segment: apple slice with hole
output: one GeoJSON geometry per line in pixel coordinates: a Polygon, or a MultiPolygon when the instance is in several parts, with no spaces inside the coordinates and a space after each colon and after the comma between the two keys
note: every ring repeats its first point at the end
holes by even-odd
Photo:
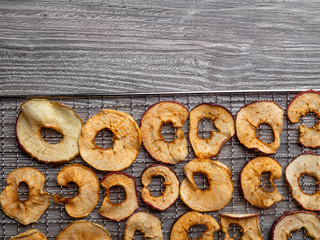
{"type": "Polygon", "coordinates": [[[210,158],[215,156],[219,153],[222,146],[225,142],[231,138],[235,133],[235,125],[233,117],[231,113],[227,109],[222,106],[214,104],[209,103],[205,103],[197,106],[191,110],[190,115],[190,124],[189,139],[196,156],[200,158],[210,158]],[[198,127],[200,120],[205,118],[211,120],[217,129],[217,131],[211,131],[211,136],[205,139],[200,137],[198,133],[198,127]]]}
{"type": "Polygon", "coordinates": [[[258,101],[247,105],[241,108],[238,112],[236,118],[236,133],[239,140],[243,145],[249,149],[256,150],[266,154],[270,154],[275,153],[280,145],[280,135],[282,131],[283,125],[283,109],[274,102],[270,101],[258,101]],[[257,137],[257,128],[262,124],[268,124],[271,128],[273,132],[274,136],[274,141],[270,143],[264,142],[257,137]]]}
{"type": "MultiPolygon", "coordinates": [[[[300,93],[295,96],[289,104],[287,110],[287,116],[291,123],[298,123],[300,116],[306,116],[306,114],[310,112],[315,113],[318,118],[320,117],[320,92],[312,90],[308,90],[300,93]]],[[[319,121],[312,127],[307,127],[301,124],[299,129],[300,133],[300,137],[299,140],[302,145],[306,147],[315,148],[320,147],[320,123],[319,121]]]]}
{"type": "Polygon", "coordinates": [[[279,193],[273,181],[280,178],[282,174],[282,168],[280,164],[274,159],[266,156],[262,156],[253,159],[248,162],[243,169],[240,176],[241,188],[245,199],[249,201],[253,205],[262,208],[268,208],[283,199],[282,195],[279,193]],[[260,186],[261,182],[261,175],[266,172],[270,172],[270,177],[269,179],[274,189],[270,192],[263,189],[265,188],[260,186]]]}
{"type": "Polygon", "coordinates": [[[176,102],[170,101],[164,101],[153,105],[145,112],[141,120],[142,141],[145,148],[152,158],[158,161],[169,164],[175,164],[184,160],[188,153],[188,145],[183,131],[181,128],[185,122],[189,114],[188,110],[181,104],[176,102]],[[161,129],[164,124],[168,124],[171,123],[176,129],[175,137],[174,140],[169,142],[165,140],[161,133],[161,129]]]}
{"type": "Polygon", "coordinates": [[[56,102],[51,102],[45,99],[34,99],[25,102],[20,106],[21,112],[17,118],[16,127],[16,131],[17,139],[21,147],[27,154],[41,162],[50,163],[61,163],[70,161],[76,157],[79,153],[78,141],[83,123],[82,119],[71,109],[62,103],[56,102]],[[41,134],[41,128],[47,128],[54,129],[62,135],[62,140],[56,144],[51,144],[44,140],[41,134]]]}
{"type": "Polygon", "coordinates": [[[306,236],[308,236],[314,239],[320,239],[320,220],[319,216],[315,213],[306,211],[288,211],[283,214],[280,218],[275,221],[273,225],[271,230],[270,235],[271,240],[287,240],[291,232],[297,231],[302,228],[304,228],[306,232],[306,236]]]}
{"type": "Polygon", "coordinates": [[[17,235],[9,239],[12,240],[47,240],[46,236],[41,233],[38,229],[30,229],[23,233],[17,235]]]}

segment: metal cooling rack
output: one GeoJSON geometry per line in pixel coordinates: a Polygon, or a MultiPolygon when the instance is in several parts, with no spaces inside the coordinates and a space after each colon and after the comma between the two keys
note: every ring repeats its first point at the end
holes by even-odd
{"type": "MultiPolygon", "coordinates": [[[[114,109],[126,112],[132,115],[139,125],[143,114],[149,106],[160,101],[173,100],[181,103],[190,110],[200,103],[212,102],[226,107],[234,116],[241,107],[251,102],[259,100],[269,100],[274,101],[284,109],[284,127],[281,136],[281,144],[276,153],[270,156],[277,160],[284,169],[291,160],[304,151],[309,150],[298,144],[299,133],[298,129],[299,124],[289,124],[286,115],[286,107],[297,92],[291,92],[279,91],[277,92],[266,92],[200,93],[154,94],[145,95],[141,94],[122,96],[83,96],[52,98],[53,100],[62,102],[74,109],[84,121],[96,114],[102,109],[114,109]]],[[[240,173],[246,162],[255,157],[259,156],[259,153],[249,151],[240,144],[235,136],[223,146],[218,156],[213,158],[226,164],[233,173],[234,191],[232,200],[226,207],[218,211],[207,213],[220,222],[219,213],[259,213],[259,222],[264,239],[268,239],[272,224],[284,211],[301,209],[289,193],[288,187],[283,177],[276,181],[276,186],[285,199],[267,209],[261,209],[251,206],[242,196],[239,184],[240,173]]],[[[44,189],[51,194],[76,194],[76,186],[72,185],[68,188],[58,186],[56,182],[56,175],[66,164],[56,166],[43,164],[22,153],[15,136],[15,125],[20,105],[28,99],[21,97],[10,97],[8,98],[0,98],[1,154],[0,184],[2,182],[2,190],[6,185],[6,177],[14,169],[27,166],[36,168],[45,175],[47,180],[44,189]]],[[[50,239],[55,239],[64,228],[75,220],[67,215],[63,205],[55,204],[50,198],[50,204],[48,209],[36,223],[25,226],[18,223],[4,214],[2,210],[0,216],[1,221],[0,232],[1,239],[8,239],[31,228],[37,228],[50,239]]],[[[169,239],[170,231],[175,220],[184,213],[191,210],[180,199],[166,211],[154,211],[144,204],[139,196],[140,207],[137,211],[145,211],[153,214],[161,220],[165,239],[169,239]]],[[[102,203],[104,196],[104,189],[100,187],[100,198],[99,203],[89,216],[82,219],[95,222],[105,227],[113,239],[123,239],[125,221],[117,222],[106,219],[97,213],[102,203]]],[[[139,191],[141,188],[140,175],[143,169],[152,164],[157,163],[148,154],[142,146],[139,154],[133,165],[123,171],[135,177],[139,191]]],[[[184,165],[195,157],[190,144],[189,145],[189,155],[185,161],[169,167],[174,170],[181,181],[185,178],[183,170],[184,165]]],[[[110,135],[108,131],[101,131],[96,138],[96,143],[101,146],[111,146],[110,135]]],[[[304,177],[300,184],[306,192],[316,189],[317,185],[312,178],[304,177]]],[[[59,142],[59,137],[54,131],[43,131],[43,138],[50,142],[59,142]]],[[[120,188],[111,188],[111,196],[113,201],[118,202],[125,197],[120,188]]],[[[155,195],[162,190],[161,178],[155,178],[150,185],[151,190],[155,195]]],[[[259,130],[262,140],[269,141],[273,136],[268,127],[263,125],[259,130]]],[[[201,135],[206,136],[213,127],[209,122],[203,121],[199,129],[201,135]]],[[[198,238],[204,229],[196,225],[188,232],[191,239],[198,238]]],[[[170,139],[174,134],[174,129],[169,126],[164,126],[162,133],[166,139],[170,139]]],[[[196,175],[196,180],[198,187],[207,188],[206,178],[196,175]]],[[[312,125],[315,121],[315,116],[309,115],[300,120],[306,125],[312,125]]],[[[21,186],[19,190],[21,198],[26,198],[28,191],[26,186],[21,186]]],[[[228,229],[231,235],[240,231],[238,227],[233,225],[228,229]]],[[[224,235],[221,230],[214,234],[214,239],[224,239],[224,235]]],[[[308,239],[303,236],[303,231],[299,231],[292,239],[308,239]]],[[[79,156],[71,162],[88,166],[79,156]]],[[[100,180],[106,173],[94,170],[100,180]]],[[[187,137],[189,121],[182,127],[187,137]]],[[[135,239],[143,239],[141,234],[137,233],[135,239]]],[[[320,153],[318,149],[312,150],[320,153]]]]}

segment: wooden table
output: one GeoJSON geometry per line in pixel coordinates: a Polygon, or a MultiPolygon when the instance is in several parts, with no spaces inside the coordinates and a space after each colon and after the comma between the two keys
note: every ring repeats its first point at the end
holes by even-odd
{"type": "Polygon", "coordinates": [[[191,1],[187,0],[163,1],[97,1],[8,1],[0,0],[0,92],[2,96],[80,94],[111,94],[139,92],[228,91],[237,90],[299,89],[320,88],[320,3],[316,1],[244,1],[191,1]]]}

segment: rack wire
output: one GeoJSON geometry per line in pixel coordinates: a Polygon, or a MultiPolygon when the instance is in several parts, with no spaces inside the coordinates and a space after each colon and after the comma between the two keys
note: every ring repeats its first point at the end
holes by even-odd
{"type": "MultiPolygon", "coordinates": [[[[284,109],[284,123],[280,146],[276,153],[271,156],[279,162],[284,170],[288,163],[304,151],[310,150],[319,153],[318,149],[314,150],[305,148],[298,143],[299,135],[299,123],[312,125],[316,118],[312,115],[305,116],[298,124],[290,124],[287,119],[286,108],[296,92],[278,91],[280,92],[242,92],[216,93],[212,92],[202,93],[146,94],[115,96],[85,96],[51,97],[50,99],[62,102],[76,111],[79,116],[85,121],[103,109],[114,109],[129,113],[140,124],[141,117],[148,107],[160,101],[172,100],[179,102],[191,110],[200,103],[211,102],[224,106],[235,116],[239,109],[246,104],[259,100],[269,100],[275,102],[284,109]]],[[[56,176],[63,167],[71,163],[77,163],[91,168],[79,156],[67,164],[51,165],[40,163],[22,152],[16,139],[15,130],[16,119],[19,113],[20,105],[28,99],[24,97],[9,97],[0,99],[1,103],[0,121],[1,157],[0,181],[3,189],[6,185],[6,178],[12,170],[22,167],[33,167],[41,171],[46,177],[46,183],[44,189],[51,194],[75,195],[77,191],[76,186],[72,185],[68,188],[58,186],[56,182],[56,176]]],[[[206,213],[212,216],[220,223],[220,213],[258,213],[260,226],[264,239],[268,239],[272,223],[285,211],[302,209],[291,196],[283,175],[276,183],[277,189],[285,199],[267,209],[260,209],[249,204],[243,197],[239,183],[240,173],[246,162],[261,154],[248,150],[240,144],[236,135],[222,147],[221,152],[213,159],[218,160],[227,165],[233,173],[234,191],[232,200],[226,207],[218,211],[206,213]]],[[[37,228],[50,239],[56,239],[57,235],[68,225],[77,219],[68,216],[63,205],[55,204],[50,198],[50,204],[48,209],[36,223],[25,226],[6,216],[1,209],[0,217],[1,221],[0,232],[1,239],[8,239],[31,228],[37,228]]],[[[139,195],[139,211],[146,211],[158,217],[162,222],[164,238],[169,239],[171,228],[175,220],[184,213],[191,210],[179,199],[168,209],[164,211],[155,211],[144,204],[139,195]]],[[[98,214],[98,209],[100,208],[105,195],[104,189],[100,187],[100,198],[99,203],[89,216],[82,219],[92,221],[105,227],[113,239],[123,239],[124,235],[125,220],[118,222],[106,219],[98,214]]],[[[131,166],[123,171],[136,178],[138,192],[142,188],[140,177],[141,172],[148,166],[158,162],[154,161],[142,146],[138,156],[131,166]]],[[[189,153],[185,161],[169,167],[176,172],[180,182],[185,178],[183,170],[184,165],[195,157],[193,150],[189,143],[189,153]]],[[[97,135],[95,140],[98,145],[106,147],[112,145],[110,134],[106,130],[97,135]]],[[[312,178],[304,177],[301,181],[301,187],[307,192],[316,189],[317,185],[312,178]]],[[[54,143],[59,141],[60,137],[55,131],[46,130],[41,133],[46,141],[54,143]]],[[[126,198],[121,188],[111,188],[111,201],[118,202],[126,198]]],[[[268,126],[262,125],[259,130],[262,140],[269,141],[274,137],[268,126]]],[[[159,193],[163,188],[161,178],[154,178],[150,186],[151,191],[155,194],[159,193]]],[[[203,120],[199,128],[200,134],[206,135],[213,127],[212,123],[203,120]]],[[[195,226],[188,232],[191,239],[197,238],[204,229],[199,226],[195,226]]],[[[162,131],[163,136],[168,139],[174,135],[174,129],[166,126],[162,131]]],[[[207,187],[206,178],[197,175],[196,180],[197,185],[203,188],[207,187]]],[[[19,190],[21,199],[29,193],[27,187],[20,186],[19,190]]],[[[229,231],[231,236],[240,231],[238,226],[230,226],[229,231]]],[[[292,239],[308,239],[303,236],[303,231],[299,231],[292,239]]],[[[224,233],[220,231],[214,234],[214,239],[224,239],[224,233]]],[[[107,173],[99,171],[93,169],[100,180],[107,173]]],[[[187,121],[182,128],[187,136],[188,134],[189,122],[187,121]]],[[[141,233],[136,233],[136,239],[143,239],[141,233]]]]}

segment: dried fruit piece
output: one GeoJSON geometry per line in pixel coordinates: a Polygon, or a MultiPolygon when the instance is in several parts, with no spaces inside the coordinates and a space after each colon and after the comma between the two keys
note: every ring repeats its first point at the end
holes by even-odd
{"type": "Polygon", "coordinates": [[[320,155],[313,153],[308,153],[300,155],[289,163],[285,171],[285,176],[289,186],[291,193],[292,197],[305,209],[313,211],[320,211],[320,188],[313,194],[308,194],[304,193],[300,186],[299,182],[299,178],[304,174],[308,175],[313,176],[317,179],[319,185],[320,179],[320,155]]]}
{"type": "Polygon", "coordinates": [[[112,173],[108,174],[102,179],[100,183],[105,189],[106,193],[106,197],[104,198],[103,203],[98,213],[103,216],[109,219],[120,221],[130,216],[139,206],[138,198],[135,179],[127,174],[118,172],[119,173],[112,173]],[[111,201],[110,196],[109,189],[114,186],[120,186],[124,188],[126,195],[126,199],[121,202],[122,203],[116,204],[111,201]]]}
{"type": "Polygon", "coordinates": [[[235,133],[235,125],[233,117],[227,109],[222,106],[208,103],[197,105],[190,113],[190,125],[189,138],[194,151],[196,156],[200,158],[210,158],[216,156],[219,152],[223,144],[232,137],[235,133]],[[210,119],[218,130],[219,131],[211,131],[211,136],[206,139],[200,138],[198,134],[198,127],[200,120],[205,118],[210,119]]]}
{"type": "Polygon", "coordinates": [[[220,227],[216,220],[212,217],[208,215],[203,214],[193,211],[186,213],[179,218],[174,224],[172,228],[170,236],[170,240],[185,240],[189,239],[188,236],[188,231],[192,226],[197,225],[205,225],[207,229],[206,230],[199,239],[200,240],[214,240],[213,234],[218,231],[220,227]]]}
{"type": "Polygon", "coordinates": [[[42,162],[49,163],[60,163],[69,161],[75,158],[79,153],[78,141],[83,123],[82,119],[71,109],[63,104],[58,102],[51,102],[45,99],[35,99],[24,102],[21,106],[21,112],[17,118],[16,131],[18,141],[23,150],[32,157],[42,162]],[[58,131],[63,137],[59,143],[55,144],[48,143],[42,138],[41,131],[42,128],[49,128],[58,131]]]}
{"type": "MultiPolygon", "coordinates": [[[[320,92],[309,90],[300,93],[294,97],[288,106],[287,111],[287,115],[290,122],[294,123],[298,122],[300,117],[305,115],[309,112],[315,113],[317,117],[320,117],[320,92]]],[[[300,133],[300,137],[299,140],[302,145],[306,147],[316,148],[320,146],[320,123],[319,121],[312,127],[306,127],[301,124],[299,129],[300,133]]]]}
{"type": "Polygon", "coordinates": [[[243,169],[241,173],[241,186],[245,199],[249,201],[253,205],[262,208],[267,208],[283,199],[281,195],[278,191],[273,181],[280,178],[282,173],[282,167],[277,161],[272,158],[268,157],[257,157],[248,162],[243,169]],[[270,172],[270,177],[269,179],[273,187],[272,192],[264,190],[264,187],[259,186],[261,183],[261,175],[266,172],[270,172]]]}
{"type": "Polygon", "coordinates": [[[316,240],[320,239],[320,219],[316,213],[305,211],[290,211],[284,213],[279,219],[275,221],[270,232],[271,240],[287,240],[290,233],[294,231],[298,231],[299,229],[304,228],[307,232],[306,236],[309,236],[316,240]]]}
{"type": "Polygon", "coordinates": [[[17,235],[9,239],[12,240],[47,240],[46,236],[42,234],[39,230],[35,229],[31,229],[23,233],[17,235]]]}
{"type": "Polygon", "coordinates": [[[84,217],[88,215],[95,207],[98,203],[99,199],[99,182],[97,177],[95,173],[90,169],[84,166],[77,164],[72,164],[65,167],[58,173],[57,178],[57,183],[61,186],[68,187],[69,182],[74,182],[78,188],[78,193],[75,197],[69,198],[61,197],[57,195],[51,195],[55,203],[61,204],[62,203],[66,203],[65,206],[67,212],[71,217],[78,218],[84,217]]]}
{"type": "Polygon", "coordinates": [[[278,148],[280,144],[280,133],[282,132],[283,124],[283,109],[273,102],[269,101],[259,101],[247,105],[241,108],[237,114],[236,119],[236,130],[237,136],[239,140],[245,147],[259,151],[266,154],[270,154],[275,153],[278,148]],[[274,136],[274,141],[271,143],[266,143],[259,139],[256,135],[258,126],[265,123],[269,125],[272,129],[274,136]]]}
{"type": "Polygon", "coordinates": [[[76,221],[67,226],[64,230],[60,232],[57,238],[57,240],[112,240],[108,232],[105,228],[100,225],[93,223],[93,222],[81,220],[82,221],[76,221]]]}
{"type": "Polygon", "coordinates": [[[230,171],[227,166],[217,161],[213,161],[209,159],[198,159],[196,158],[191,161],[185,165],[184,170],[186,177],[182,182],[180,188],[180,197],[184,203],[192,209],[196,211],[205,212],[218,210],[226,206],[230,201],[232,197],[233,189],[232,175],[230,171]],[[202,173],[207,177],[209,186],[207,190],[200,190],[197,186],[193,178],[193,173],[202,173]]]}
{"type": "Polygon", "coordinates": [[[102,110],[97,114],[89,119],[87,121],[82,129],[79,141],[80,154],[87,163],[96,169],[103,171],[120,171],[130,166],[136,158],[139,152],[141,144],[141,132],[135,120],[127,113],[109,109],[107,110],[102,110]],[[114,135],[113,140],[113,147],[107,148],[101,148],[95,144],[94,140],[98,132],[104,129],[110,129],[114,135]]]}
{"type": "Polygon", "coordinates": [[[188,154],[187,141],[184,134],[183,130],[181,128],[186,120],[188,116],[188,110],[184,106],[179,103],[170,101],[164,101],[153,105],[145,112],[141,120],[142,141],[145,148],[154,159],[161,162],[169,164],[175,164],[184,160],[188,154]],[[176,129],[175,137],[173,141],[167,142],[161,134],[161,129],[164,124],[168,124],[171,123],[176,129]]]}
{"type": "Polygon", "coordinates": [[[141,180],[143,187],[140,191],[141,195],[143,201],[152,208],[163,211],[170,207],[176,200],[179,196],[179,180],[174,172],[169,168],[165,166],[154,164],[143,171],[141,176],[141,180]],[[153,176],[163,176],[164,180],[163,184],[165,187],[165,189],[160,196],[156,197],[153,196],[148,188],[153,176]]]}
{"type": "Polygon", "coordinates": [[[49,194],[42,190],[44,184],[46,180],[44,175],[36,169],[28,167],[16,169],[10,172],[7,178],[7,185],[0,195],[2,208],[5,214],[22,224],[27,225],[31,223],[36,222],[41,216],[45,212],[49,205],[49,194]],[[19,199],[18,187],[21,182],[25,182],[29,188],[29,192],[27,200],[24,201],[19,199]]]}
{"type": "Polygon", "coordinates": [[[125,227],[124,240],[130,240],[134,239],[134,235],[136,231],[139,231],[144,234],[144,239],[157,240],[163,240],[163,235],[162,231],[161,222],[159,219],[152,215],[148,213],[144,212],[140,212],[133,214],[127,221],[125,227]]]}
{"type": "Polygon", "coordinates": [[[231,239],[229,240],[235,239],[230,237],[228,231],[230,223],[231,224],[235,224],[239,225],[242,229],[241,230],[242,234],[241,239],[244,240],[263,240],[260,229],[259,222],[258,214],[220,214],[221,216],[221,224],[222,230],[225,234],[225,239],[227,240],[231,239]]]}

